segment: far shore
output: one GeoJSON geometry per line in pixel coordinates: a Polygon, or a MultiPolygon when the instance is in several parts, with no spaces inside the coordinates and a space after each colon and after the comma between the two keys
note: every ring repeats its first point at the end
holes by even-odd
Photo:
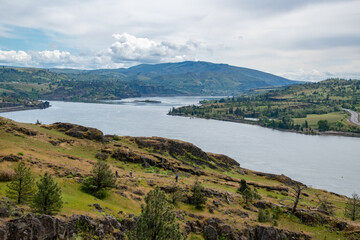
{"type": "Polygon", "coordinates": [[[256,121],[254,121],[243,119],[233,119],[213,118],[204,118],[196,116],[191,116],[179,114],[168,114],[174,116],[178,116],[194,118],[198,118],[211,120],[215,120],[231,122],[247,124],[251,125],[255,125],[266,128],[279,131],[295,133],[307,135],[314,135],[331,136],[335,136],[356,137],[360,137],[360,133],[347,132],[331,131],[320,132],[318,131],[311,133],[312,132],[297,131],[292,129],[288,129],[270,128],[263,126],[256,121]]]}
{"type": "Polygon", "coordinates": [[[0,108],[0,113],[13,112],[20,111],[31,110],[40,109],[44,109],[43,107],[37,106],[17,106],[15,107],[10,107],[0,108]]]}

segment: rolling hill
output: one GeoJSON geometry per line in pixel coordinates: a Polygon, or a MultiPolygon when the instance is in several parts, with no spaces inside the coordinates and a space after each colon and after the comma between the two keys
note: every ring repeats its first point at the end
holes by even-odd
{"type": "Polygon", "coordinates": [[[234,95],[260,88],[279,87],[299,83],[277,76],[256,70],[232,66],[225,64],[217,64],[206,62],[189,62],[154,64],[156,65],[143,64],[129,68],[89,70],[65,69],[47,69],[4,67],[0,68],[0,102],[24,102],[17,100],[22,99],[36,100],[40,99],[76,101],[95,101],[105,99],[117,99],[129,97],[154,96],[197,95],[234,95]]]}

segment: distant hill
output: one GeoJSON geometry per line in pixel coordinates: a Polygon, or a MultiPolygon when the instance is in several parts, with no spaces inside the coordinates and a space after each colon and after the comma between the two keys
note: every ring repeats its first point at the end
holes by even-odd
{"type": "Polygon", "coordinates": [[[203,101],[201,106],[186,106],[170,110],[170,115],[175,115],[197,117],[256,124],[266,127],[278,129],[285,129],[302,133],[311,134],[322,134],[320,133],[344,135],[360,136],[360,128],[357,123],[355,113],[352,122],[347,120],[351,111],[360,112],[360,80],[330,79],[316,83],[309,83],[289,86],[278,90],[272,90],[262,94],[247,96],[245,94],[237,97],[225,98],[219,100],[203,101]],[[333,132],[328,133],[329,129],[333,132]],[[259,121],[251,121],[255,119],[259,121]]]}
{"type": "Polygon", "coordinates": [[[142,64],[126,69],[95,70],[87,72],[87,74],[93,74],[111,76],[116,76],[129,82],[138,81],[147,84],[153,84],[175,88],[177,90],[189,94],[204,95],[236,95],[257,88],[277,86],[284,86],[298,83],[293,81],[271,74],[252,69],[237,67],[226,64],[217,64],[206,62],[199,62],[187,61],[178,63],[148,64],[142,64]]]}
{"type": "Polygon", "coordinates": [[[251,69],[232,66],[225,64],[217,64],[206,62],[194,62],[188,61],[179,63],[143,64],[129,68],[89,70],[67,69],[48,69],[4,67],[0,67],[0,100],[7,102],[16,102],[18,98],[81,101],[94,101],[102,99],[116,99],[129,97],[150,96],[198,95],[235,95],[259,88],[279,87],[299,83],[275,75],[251,69]]]}

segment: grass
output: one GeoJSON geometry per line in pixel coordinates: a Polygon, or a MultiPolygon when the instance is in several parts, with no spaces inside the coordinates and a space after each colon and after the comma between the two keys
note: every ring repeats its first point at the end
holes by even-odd
{"type": "Polygon", "coordinates": [[[332,240],[347,239],[343,234],[343,233],[336,231],[329,231],[329,229],[325,226],[315,226],[313,227],[302,224],[299,219],[293,216],[289,215],[284,215],[278,220],[279,226],[279,227],[287,229],[291,229],[293,231],[308,233],[312,236],[312,239],[317,240],[332,240]]]}
{"type": "MultiPolygon", "coordinates": [[[[70,171],[74,173],[80,172],[84,176],[88,175],[96,161],[95,154],[104,148],[115,149],[114,144],[126,146],[133,152],[142,156],[148,156],[154,153],[147,148],[140,149],[131,137],[119,137],[119,140],[105,143],[73,138],[52,130],[48,130],[35,125],[21,124],[21,126],[39,131],[37,136],[18,136],[5,132],[4,128],[0,125],[0,155],[19,154],[28,166],[32,166],[32,170],[37,178],[45,171],[55,172],[70,171]],[[54,146],[48,141],[62,138],[74,141],[72,145],[68,144],[54,146]],[[75,157],[75,159],[68,158],[68,156],[75,157]],[[30,165],[33,160],[36,164],[30,165]]],[[[118,170],[120,177],[117,184],[122,188],[109,191],[109,195],[104,200],[100,200],[79,190],[78,179],[71,174],[67,173],[62,177],[57,177],[56,180],[62,188],[64,206],[59,215],[83,214],[95,217],[100,217],[106,213],[121,219],[131,213],[136,215],[140,214],[142,201],[137,201],[132,199],[131,195],[138,197],[133,191],[140,190],[145,194],[153,188],[147,183],[151,180],[157,186],[172,186],[174,182],[174,172],[154,167],[144,168],[139,164],[123,162],[110,157],[106,160],[113,171],[118,170]],[[93,203],[99,203],[105,213],[99,212],[93,207],[93,203]],[[128,177],[130,171],[133,171],[133,178],[128,177]],[[127,197],[122,196],[119,192],[124,193],[127,197]],[[121,210],[124,214],[118,214],[121,210]]],[[[198,177],[192,175],[180,173],[179,186],[186,189],[190,189],[196,179],[200,180],[205,187],[220,192],[228,192],[234,200],[230,205],[218,198],[208,198],[207,206],[213,206],[213,200],[222,201],[222,205],[212,215],[207,207],[200,211],[192,205],[178,201],[175,209],[206,217],[218,217],[235,228],[241,228],[243,222],[247,221],[251,224],[256,224],[257,214],[243,208],[243,200],[235,191],[239,187],[237,183],[218,178],[219,175],[226,175],[238,179],[244,179],[249,182],[255,182],[262,185],[277,186],[285,186],[280,182],[255,175],[251,170],[246,170],[247,174],[243,175],[235,170],[224,171],[205,168],[206,175],[198,177]],[[235,215],[225,215],[224,211],[229,209],[239,209],[248,213],[250,218],[245,220],[235,215]]],[[[319,227],[309,227],[302,224],[295,218],[284,216],[279,220],[279,227],[298,232],[303,231],[312,235],[316,239],[330,239],[345,238],[340,234],[330,232],[325,226],[319,227]]],[[[337,196],[321,190],[309,188],[303,191],[310,195],[301,199],[299,208],[311,208],[317,205],[316,193],[326,198],[336,207],[335,212],[337,218],[344,218],[343,214],[346,198],[337,196]]],[[[264,200],[277,204],[284,198],[290,198],[277,191],[268,191],[263,188],[255,188],[264,200]]],[[[177,164],[181,161],[171,158],[166,151],[162,153],[155,153],[172,162],[177,164]]],[[[18,163],[8,162],[0,162],[0,168],[13,168],[18,163]]],[[[7,182],[0,182],[0,196],[5,196],[7,182]]],[[[192,233],[187,239],[203,239],[202,237],[192,233]]],[[[195,220],[187,215],[182,223],[195,220]]],[[[266,223],[269,227],[272,223],[266,223]]]]}
{"type": "Polygon", "coordinates": [[[123,211],[125,213],[132,213],[138,215],[140,212],[140,205],[139,203],[129,199],[121,196],[112,191],[109,192],[109,196],[103,200],[98,199],[94,197],[79,190],[79,185],[72,179],[59,179],[58,181],[62,189],[63,195],[64,206],[61,212],[62,214],[71,215],[76,213],[80,214],[89,213],[92,215],[101,215],[103,214],[96,210],[90,205],[97,203],[103,208],[104,208],[107,213],[116,217],[119,211],[123,211]]]}
{"type": "Polygon", "coordinates": [[[309,126],[310,127],[314,128],[318,126],[317,124],[319,120],[327,120],[330,124],[335,123],[338,121],[340,121],[347,117],[347,114],[343,112],[331,112],[333,113],[323,114],[310,114],[305,118],[293,118],[295,124],[303,125],[305,122],[306,121],[308,122],[309,126]]]}

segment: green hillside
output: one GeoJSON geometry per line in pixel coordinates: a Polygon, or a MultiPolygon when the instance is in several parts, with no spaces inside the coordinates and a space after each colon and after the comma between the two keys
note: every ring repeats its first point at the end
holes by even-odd
{"type": "Polygon", "coordinates": [[[223,64],[216,64],[204,62],[184,62],[182,63],[171,63],[151,65],[140,65],[126,69],[85,70],[67,69],[45,69],[4,67],[0,68],[0,102],[12,103],[20,105],[25,101],[42,99],[53,100],[80,101],[92,101],[118,99],[130,97],[151,96],[188,95],[232,95],[258,88],[281,86],[297,83],[271,74],[249,69],[236,67],[223,64]]]}
{"type": "Polygon", "coordinates": [[[313,134],[321,131],[326,132],[331,131],[360,133],[360,127],[347,121],[349,114],[342,108],[354,110],[356,112],[360,111],[360,80],[349,80],[331,79],[317,83],[311,83],[289,86],[284,89],[270,91],[266,93],[254,95],[241,95],[238,97],[226,98],[218,100],[204,101],[201,106],[188,106],[174,109],[169,113],[173,115],[192,116],[223,120],[245,122],[272,128],[283,129],[313,134]],[[247,118],[254,118],[259,121],[253,121],[247,118]]]}
{"type": "MultiPolygon", "coordinates": [[[[72,218],[74,214],[88,216],[94,219],[100,219],[112,217],[121,224],[122,228],[110,230],[105,239],[117,239],[114,234],[126,234],[129,224],[137,221],[135,217],[140,214],[145,195],[157,186],[166,192],[169,202],[173,202],[173,191],[175,186],[178,195],[174,204],[170,203],[174,208],[181,231],[187,239],[211,239],[208,231],[215,223],[219,230],[210,235],[216,239],[231,239],[252,237],[276,239],[280,237],[287,239],[356,239],[360,231],[359,221],[351,221],[343,215],[347,197],[308,187],[285,176],[258,172],[243,168],[235,161],[227,156],[204,152],[199,148],[190,143],[164,138],[105,136],[99,130],[66,123],[57,123],[50,125],[21,124],[0,117],[0,231],[11,233],[14,229],[6,230],[6,225],[16,223],[21,215],[30,222],[28,213],[33,211],[29,204],[16,204],[6,198],[9,183],[14,176],[14,169],[21,162],[31,169],[36,181],[47,171],[54,176],[62,191],[63,206],[56,216],[62,219],[59,224],[72,218]],[[109,165],[112,172],[118,174],[115,188],[108,190],[108,195],[103,199],[99,199],[81,190],[81,183],[89,176],[97,161],[102,161],[109,165]],[[205,198],[203,208],[197,209],[191,200],[193,185],[196,180],[205,188],[200,192],[205,198]],[[252,197],[249,198],[237,190],[242,179],[246,181],[247,188],[252,197]],[[293,193],[298,187],[302,189],[296,211],[291,214],[295,199],[293,193]],[[176,173],[179,177],[179,182],[175,182],[176,173]]],[[[87,232],[89,238],[82,238],[80,220],[78,222],[77,239],[97,239],[99,232],[87,232]]]]}

